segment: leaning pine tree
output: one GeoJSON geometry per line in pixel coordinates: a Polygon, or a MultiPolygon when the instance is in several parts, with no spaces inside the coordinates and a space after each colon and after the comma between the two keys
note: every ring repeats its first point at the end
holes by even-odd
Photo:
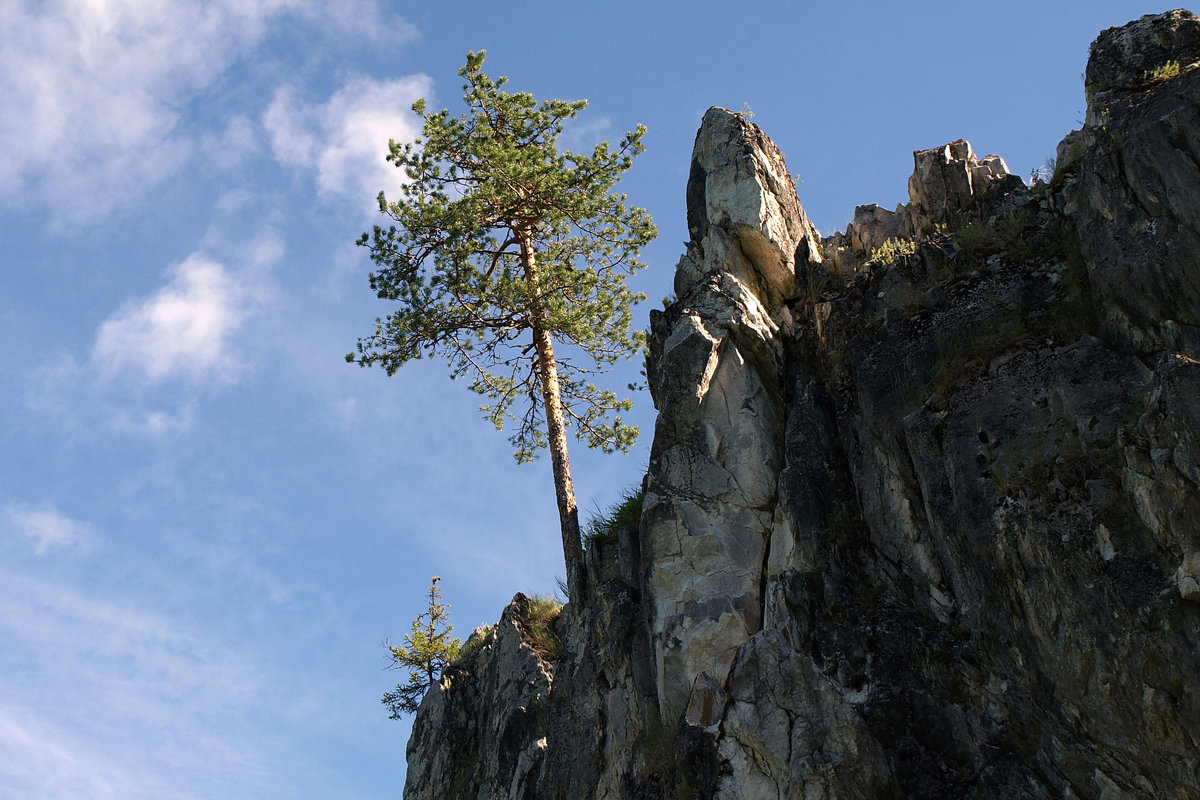
{"type": "Polygon", "coordinates": [[[492,79],[481,71],[485,52],[470,53],[461,71],[467,113],[429,112],[421,99],[412,108],[424,121],[422,137],[411,143],[391,143],[388,159],[409,176],[398,202],[379,195],[379,209],[396,223],[360,237],[377,267],[369,283],[380,298],[398,305],[346,360],[384,368],[390,376],[408,361],[426,356],[447,357],[453,378],[468,377],[471,389],[487,399],[481,410],[501,430],[507,421],[517,425],[511,438],[518,463],[529,462],[542,446],[550,449],[560,519],[568,590],[579,597],[583,578],[580,530],[567,450],[567,430],[604,452],[627,451],[639,432],[619,417],[632,403],[591,383],[592,376],[642,348],[644,335],[631,329],[631,306],[646,297],[627,288],[626,277],[642,267],[638,251],[657,234],[648,214],[613,188],[643,148],[644,126],[626,134],[615,150],[605,141],[587,155],[557,149],[564,120],[575,117],[588,101],[536,100],[531,94],[502,92],[506,78],[492,79]]]}

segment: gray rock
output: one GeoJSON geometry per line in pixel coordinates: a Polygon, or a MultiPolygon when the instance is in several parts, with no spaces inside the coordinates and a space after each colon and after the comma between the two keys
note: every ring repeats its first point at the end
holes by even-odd
{"type": "Polygon", "coordinates": [[[1180,9],[1160,14],[1146,15],[1126,25],[1105,29],[1091,45],[1085,75],[1085,90],[1088,112],[1088,124],[1100,124],[1102,108],[1122,94],[1144,90],[1148,82],[1148,74],[1172,61],[1184,66],[1200,61],[1200,21],[1192,12],[1180,9]]]}
{"type": "Polygon", "coordinates": [[[1088,68],[1090,105],[1078,178],[1067,186],[1065,202],[1074,215],[1096,302],[1100,305],[1106,332],[1118,346],[1147,355],[1165,349],[1200,357],[1200,213],[1200,72],[1194,71],[1148,86],[1141,73],[1168,58],[1182,59],[1184,64],[1200,59],[1200,21],[1186,11],[1141,18],[1125,28],[1106,31],[1093,46],[1088,68]]]}
{"type": "MultiPolygon", "coordinates": [[[[733,274],[756,290],[764,302],[771,306],[794,295],[797,264],[811,260],[819,262],[818,235],[804,213],[796,195],[795,184],[776,145],[744,116],[715,106],[705,114],[695,144],[687,190],[689,227],[692,243],[688,250],[705,254],[700,258],[709,265],[727,263],[731,237],[754,270],[754,276],[737,270],[733,274]],[[709,234],[715,227],[725,234],[719,239],[709,234]]],[[[676,278],[676,294],[685,294],[690,282],[676,278]]],[[[683,272],[692,281],[713,267],[683,272]]]]}
{"type": "Polygon", "coordinates": [[[644,603],[640,542],[636,529],[621,529],[615,542],[593,542],[585,556],[588,572],[589,599],[586,609],[570,603],[565,607],[557,629],[563,638],[564,654],[554,666],[554,683],[547,706],[546,723],[548,746],[535,798],[614,798],[630,796],[643,755],[640,749],[648,722],[657,712],[657,694],[649,643],[648,612],[644,603]]]}
{"type": "Polygon", "coordinates": [[[478,631],[466,644],[470,654],[447,669],[441,680],[426,693],[416,715],[407,748],[408,766],[403,796],[409,800],[440,800],[447,796],[513,800],[536,797],[536,783],[546,748],[545,718],[552,678],[550,668],[534,651],[522,633],[529,607],[529,599],[518,593],[491,635],[478,631]]]}
{"type": "Polygon", "coordinates": [[[969,142],[960,139],[937,148],[914,152],[914,171],[907,184],[911,206],[911,228],[916,234],[926,235],[932,232],[935,225],[944,224],[953,230],[967,223],[972,217],[972,213],[991,184],[1011,175],[1000,156],[988,155],[981,161],[976,159],[969,142]]]}
{"type": "Polygon", "coordinates": [[[699,673],[725,676],[736,649],[761,626],[761,568],[773,519],[783,412],[778,368],[782,357],[775,326],[754,294],[732,274],[712,272],[664,314],[654,316],[649,366],[656,405],[660,410],[653,443],[642,526],[642,543],[648,570],[648,590],[653,602],[652,633],[664,708],[682,702],[699,673]]]}
{"type": "Polygon", "coordinates": [[[741,650],[729,676],[730,701],[726,707],[718,753],[725,766],[714,796],[720,800],[758,800],[762,798],[883,798],[900,796],[885,753],[856,709],[854,694],[823,673],[807,654],[793,650],[777,631],[763,631],[741,650]]]}
{"type": "Polygon", "coordinates": [[[1154,536],[1160,546],[1180,558],[1193,548],[1200,547],[1200,397],[1200,365],[1185,356],[1167,354],[1158,361],[1146,407],[1135,431],[1125,438],[1124,461],[1121,484],[1132,499],[1139,518],[1154,536]]]}
{"type": "Polygon", "coordinates": [[[851,246],[858,251],[868,254],[874,249],[880,246],[889,239],[912,238],[914,232],[911,227],[911,220],[904,206],[899,206],[894,212],[888,211],[875,204],[856,206],[853,220],[847,228],[846,235],[851,246]]]}
{"type": "Polygon", "coordinates": [[[565,654],[550,666],[522,645],[519,601],[506,611],[495,642],[452,669],[421,706],[410,747],[408,797],[748,800],[762,798],[1135,799],[1200,797],[1200,460],[1200,364],[1195,354],[1200,196],[1200,89],[1188,74],[1145,88],[1131,79],[1144,60],[1187,51],[1193,17],[1175,13],[1101,35],[1089,66],[1089,92],[1121,105],[1063,141],[1068,160],[1047,188],[1026,191],[998,157],[975,158],[965,140],[916,154],[910,204],[892,212],[861,206],[848,232],[831,237],[837,265],[800,257],[815,243],[776,147],[741,116],[710,109],[700,129],[688,192],[689,243],[677,269],[678,300],[652,317],[648,377],[658,413],[641,524],[588,548],[588,603],[568,605],[558,623],[565,654]],[[920,235],[942,221],[950,228],[892,264],[867,262],[863,252],[896,235],[920,235]],[[826,282],[821,292],[797,292],[793,277],[798,265],[826,282]],[[982,234],[972,250],[953,227],[970,220],[982,234]],[[1082,259],[1065,231],[1078,231],[1082,259]]]}
{"type": "Polygon", "coordinates": [[[1186,556],[1174,575],[1174,581],[1182,598],[1195,602],[1200,602],[1200,550],[1192,550],[1186,556]]]}
{"type": "Polygon", "coordinates": [[[684,718],[687,724],[706,729],[714,733],[718,732],[719,726],[722,721],[726,702],[726,696],[723,682],[706,673],[701,673],[695,677],[688,699],[688,703],[684,713],[684,718]]]}

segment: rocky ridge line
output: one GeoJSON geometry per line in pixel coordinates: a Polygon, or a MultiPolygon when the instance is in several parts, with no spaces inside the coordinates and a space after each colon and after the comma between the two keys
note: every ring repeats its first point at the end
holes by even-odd
{"type": "Polygon", "coordinates": [[[905,798],[1191,798],[1200,792],[1200,409],[1200,239],[1200,74],[1200,19],[1178,10],[1103,32],[1093,45],[1087,71],[1088,122],[1064,139],[1053,178],[1029,188],[994,156],[976,159],[966,141],[915,153],[909,203],[894,212],[861,206],[848,232],[821,239],[803,214],[782,155],[761,130],[737,113],[711,108],[700,125],[687,192],[690,241],[676,271],[677,301],[652,316],[650,386],[659,412],[641,522],[587,548],[589,597],[567,605],[557,625],[565,651],[551,669],[520,636],[521,597],[506,611],[493,642],[451,668],[421,704],[410,745],[406,798],[905,798]],[[1178,74],[1150,80],[1153,69],[1176,60],[1178,74]]]}

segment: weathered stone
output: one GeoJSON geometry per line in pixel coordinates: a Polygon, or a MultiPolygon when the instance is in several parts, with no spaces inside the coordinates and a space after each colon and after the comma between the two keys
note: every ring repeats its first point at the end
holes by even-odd
{"type": "Polygon", "coordinates": [[[791,316],[779,304],[794,293],[797,258],[817,258],[815,234],[796,198],[794,185],[778,148],[741,115],[710,108],[698,132],[688,187],[688,218],[692,239],[676,273],[677,302],[667,314],[654,313],[648,375],[656,406],[662,410],[656,428],[642,525],[649,593],[653,599],[652,636],[662,709],[684,702],[696,676],[705,673],[723,678],[737,648],[762,626],[761,567],[773,518],[782,412],[779,366],[782,355],[775,316],[785,321],[791,316]]]}
{"type": "Polygon", "coordinates": [[[715,797],[724,800],[758,800],[762,798],[838,798],[842,797],[885,798],[900,796],[885,753],[868,730],[846,689],[820,671],[809,656],[793,650],[777,631],[763,631],[740,651],[729,677],[730,700],[726,708],[718,752],[726,767],[718,783],[715,797]]]}
{"type": "Polygon", "coordinates": [[[655,314],[649,371],[656,405],[662,410],[656,427],[643,518],[643,544],[654,611],[652,627],[659,677],[659,691],[664,703],[682,702],[698,673],[724,676],[737,648],[761,625],[761,569],[773,514],[782,420],[779,362],[782,356],[774,325],[756,296],[732,274],[713,272],[678,301],[667,314],[655,314]]]}
{"type": "Polygon", "coordinates": [[[554,666],[554,683],[546,710],[546,736],[548,745],[536,798],[628,798],[640,758],[639,746],[648,722],[658,711],[653,662],[649,647],[648,613],[641,588],[643,583],[640,544],[636,528],[619,530],[616,542],[593,542],[586,554],[589,594],[586,608],[569,602],[557,627],[563,639],[564,655],[554,666]]]}
{"type": "Polygon", "coordinates": [[[518,593],[493,631],[477,631],[465,645],[471,653],[447,669],[441,680],[426,693],[418,710],[407,747],[408,763],[404,795],[409,800],[441,800],[445,797],[534,798],[546,745],[545,709],[550,695],[551,672],[522,634],[531,601],[518,593]]]}
{"type": "Polygon", "coordinates": [[[853,220],[847,228],[846,235],[852,247],[861,252],[868,254],[874,249],[880,246],[889,239],[910,238],[914,235],[909,217],[904,206],[899,206],[893,213],[875,204],[856,206],[853,220]]]}
{"type": "Polygon", "coordinates": [[[911,226],[916,234],[927,235],[940,223],[955,229],[969,221],[978,202],[993,182],[1007,178],[1010,174],[1003,160],[999,156],[988,155],[981,161],[977,160],[969,143],[961,139],[936,148],[914,152],[914,171],[908,183],[912,219],[911,226]]]}
{"type": "Polygon", "coordinates": [[[1142,21],[1094,46],[1088,80],[1125,105],[1064,141],[1071,160],[1042,191],[1025,191],[996,156],[975,160],[964,140],[917,154],[912,203],[893,212],[861,206],[850,229],[830,239],[852,268],[822,271],[823,291],[790,295],[786,254],[803,214],[789,212],[770,182],[788,173],[769,140],[740,116],[713,109],[702,127],[688,192],[691,239],[677,269],[678,300],[653,316],[648,376],[658,415],[641,523],[589,548],[587,602],[569,604],[558,625],[565,644],[545,703],[549,671],[511,633],[454,668],[421,707],[410,748],[410,796],[603,800],[751,798],[1104,800],[1200,797],[1200,612],[1200,364],[1192,348],[1200,254],[1192,241],[1200,216],[1198,89],[1187,74],[1146,89],[1103,71],[1111,50],[1133,71],[1124,43],[1185,37],[1178,14],[1142,21]],[[950,227],[895,263],[867,262],[863,252],[902,231],[928,232],[937,221],[950,227]],[[972,249],[954,225],[975,222],[974,261],[963,263],[972,249]],[[501,753],[484,757],[478,745],[498,741],[501,753]],[[1082,258],[1068,233],[1080,231],[1082,258]],[[531,725],[528,708],[546,709],[531,725]]]}
{"type": "Polygon", "coordinates": [[[872,252],[890,239],[910,239],[931,234],[937,228],[959,228],[971,219],[982,219],[1001,210],[995,200],[984,202],[988,195],[1024,194],[1024,182],[1010,173],[1001,156],[987,155],[981,160],[976,159],[967,141],[957,140],[941,147],[914,152],[914,171],[909,180],[910,205],[901,204],[892,212],[873,204],[856,206],[853,220],[844,233],[826,237],[822,249],[833,256],[837,270],[843,273],[856,271],[860,261],[871,257],[872,252]]]}
{"type": "Polygon", "coordinates": [[[1121,94],[1145,89],[1153,71],[1173,61],[1184,67],[1200,60],[1200,22],[1194,14],[1185,10],[1175,10],[1166,13],[1147,15],[1126,25],[1105,29],[1091,45],[1085,75],[1085,93],[1087,100],[1088,124],[1100,124],[1103,107],[1121,94]]]}
{"type": "Polygon", "coordinates": [[[684,719],[690,725],[708,729],[716,733],[723,717],[726,700],[723,682],[704,672],[696,676],[688,699],[688,703],[684,713],[684,719]]]}
{"type": "Polygon", "coordinates": [[[1185,356],[1166,354],[1157,363],[1145,413],[1140,418],[1135,435],[1126,437],[1121,485],[1132,498],[1139,517],[1164,549],[1181,558],[1189,550],[1200,545],[1200,364],[1185,356]]]}
{"type": "MultiPolygon", "coordinates": [[[[821,259],[816,247],[819,237],[807,218],[796,195],[795,185],[778,147],[744,116],[715,106],[706,112],[696,138],[687,190],[689,231],[693,242],[707,268],[683,273],[692,281],[715,266],[725,263],[729,244],[715,242],[709,231],[716,227],[734,239],[743,256],[751,263],[762,284],[741,273],[738,277],[756,289],[765,303],[771,306],[794,295],[797,263],[821,259]],[[714,246],[723,251],[713,254],[714,246]]],[[[682,295],[691,283],[677,279],[676,293],[682,295]]]]}
{"type": "Polygon", "coordinates": [[[1189,601],[1200,602],[1200,550],[1192,550],[1187,555],[1178,568],[1174,576],[1174,581],[1182,598],[1189,601]]]}
{"type": "MultiPolygon", "coordinates": [[[[1145,354],[1166,350],[1200,356],[1200,187],[1200,70],[1134,91],[1122,77],[1122,91],[1109,91],[1085,128],[1086,151],[1081,155],[1078,177],[1066,186],[1065,202],[1072,211],[1088,269],[1093,295],[1100,308],[1107,335],[1121,347],[1145,354]]],[[[1131,39],[1139,44],[1156,32],[1175,30],[1200,38],[1200,20],[1174,13],[1160,17],[1143,18],[1132,26],[1142,32],[1131,39]]],[[[1108,34],[1111,46],[1093,50],[1093,61],[1108,63],[1105,56],[1118,44],[1130,44],[1125,32],[1108,34]]],[[[1130,63],[1143,64],[1133,51],[1130,63]]]]}

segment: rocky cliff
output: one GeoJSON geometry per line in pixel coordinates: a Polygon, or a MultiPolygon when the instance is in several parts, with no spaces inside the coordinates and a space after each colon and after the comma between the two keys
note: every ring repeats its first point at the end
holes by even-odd
{"type": "Polygon", "coordinates": [[[689,242],[676,270],[676,301],[653,315],[649,381],[658,413],[640,525],[588,544],[588,595],[568,604],[556,624],[564,649],[551,660],[530,646],[527,603],[521,596],[427,696],[413,724],[406,799],[766,798],[1200,798],[1200,223],[1200,19],[1178,10],[1105,31],[1092,46],[1086,76],[1087,124],[1062,141],[1053,177],[1028,187],[996,156],[977,158],[965,140],[915,153],[907,205],[860,207],[847,231],[822,239],[807,220],[779,150],[745,117],[714,107],[700,124],[687,189],[689,242]]]}

